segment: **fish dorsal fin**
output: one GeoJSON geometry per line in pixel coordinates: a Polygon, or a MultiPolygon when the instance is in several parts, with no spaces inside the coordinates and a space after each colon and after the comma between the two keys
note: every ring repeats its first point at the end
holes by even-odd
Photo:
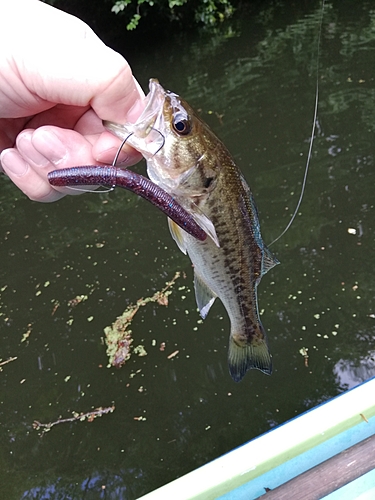
{"type": "Polygon", "coordinates": [[[265,274],[276,265],[280,263],[278,260],[272,253],[268,248],[268,247],[264,245],[263,247],[263,251],[262,266],[261,273],[262,277],[265,274]]]}
{"type": "Polygon", "coordinates": [[[195,270],[194,275],[194,285],[197,305],[201,316],[204,320],[207,315],[211,307],[215,300],[216,295],[204,281],[195,270]]]}
{"type": "Polygon", "coordinates": [[[184,231],[173,221],[169,218],[168,219],[168,225],[172,236],[180,250],[186,255],[187,254],[187,250],[186,245],[184,238],[184,231]]]}
{"type": "Polygon", "coordinates": [[[264,243],[261,236],[260,229],[259,216],[257,208],[255,204],[253,196],[249,187],[245,179],[241,173],[241,182],[251,207],[252,213],[252,217],[250,221],[251,226],[253,234],[257,244],[262,252],[262,260],[261,277],[265,274],[276,265],[280,263],[276,257],[272,253],[264,243]]]}

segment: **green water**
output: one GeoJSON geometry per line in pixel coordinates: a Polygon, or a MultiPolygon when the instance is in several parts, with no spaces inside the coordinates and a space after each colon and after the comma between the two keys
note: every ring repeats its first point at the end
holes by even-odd
{"type": "MultiPolygon", "coordinates": [[[[332,1],[325,6],[319,63],[319,107],[311,165],[304,200],[291,230],[271,247],[281,263],[264,277],[259,287],[259,305],[273,355],[274,373],[269,377],[253,370],[237,385],[228,374],[226,359],[230,321],[218,300],[203,323],[196,311],[190,261],[178,249],[168,233],[165,217],[149,204],[124,191],[67,198],[49,206],[28,201],[4,176],[1,180],[0,359],[16,358],[0,371],[0,481],[3,499],[133,499],[203,464],[375,374],[374,248],[375,12],[370,1],[332,1]],[[177,270],[187,275],[176,282],[167,308],[151,303],[138,312],[132,324],[134,345],[144,345],[147,356],[134,356],[120,369],[108,369],[102,331],[130,304],[161,289],[177,270]],[[45,423],[114,404],[116,410],[92,421],[58,424],[42,436],[32,425],[35,420],[45,423]],[[85,300],[75,305],[70,300],[83,295],[85,300]],[[308,348],[308,360],[299,352],[308,348]]],[[[286,1],[266,1],[244,9],[214,33],[174,34],[159,41],[144,40],[141,45],[134,34],[105,31],[106,41],[127,56],[139,81],[146,90],[149,77],[157,77],[164,86],[184,96],[225,142],[248,180],[258,205],[264,242],[269,243],[283,231],[298,200],[309,145],[315,101],[317,45],[321,4],[313,0],[291,8],[286,1]]]]}

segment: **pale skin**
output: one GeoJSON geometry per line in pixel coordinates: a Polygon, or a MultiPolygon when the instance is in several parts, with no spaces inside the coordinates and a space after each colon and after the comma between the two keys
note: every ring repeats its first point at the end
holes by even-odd
{"type": "MultiPolygon", "coordinates": [[[[135,121],[142,112],[144,95],[124,58],[104,44],[87,25],[80,20],[61,11],[36,0],[19,0],[10,3],[0,0],[0,121],[0,169],[32,200],[46,202],[54,201],[67,194],[74,194],[78,192],[67,188],[52,188],[47,179],[48,172],[61,168],[92,164],[111,163],[120,144],[119,139],[104,130],[102,124],[103,119],[121,123],[135,121]]],[[[125,145],[119,159],[121,167],[132,165],[140,159],[139,153],[125,145]]]]}

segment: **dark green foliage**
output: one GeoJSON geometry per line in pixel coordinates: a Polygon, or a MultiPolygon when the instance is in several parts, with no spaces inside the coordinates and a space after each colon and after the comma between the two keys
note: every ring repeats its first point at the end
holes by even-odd
{"type": "Polygon", "coordinates": [[[127,30],[132,30],[136,28],[143,14],[148,14],[153,6],[161,12],[164,16],[170,20],[180,19],[193,16],[196,22],[208,25],[213,25],[229,17],[233,12],[234,8],[229,0],[116,0],[111,10],[117,14],[122,12],[131,18],[127,25],[127,30]]]}
{"type": "MultiPolygon", "coordinates": [[[[190,25],[190,20],[194,20],[196,23],[211,26],[228,18],[233,14],[235,0],[109,0],[108,7],[113,13],[126,17],[126,30],[134,30],[138,25],[142,17],[149,15],[155,16],[159,16],[170,21],[177,20],[182,20],[190,25]]],[[[47,3],[60,7],[61,0],[43,0],[47,3]]],[[[92,7],[92,2],[87,2],[88,9],[92,7]]],[[[94,3],[103,2],[103,0],[98,0],[94,3]]]]}

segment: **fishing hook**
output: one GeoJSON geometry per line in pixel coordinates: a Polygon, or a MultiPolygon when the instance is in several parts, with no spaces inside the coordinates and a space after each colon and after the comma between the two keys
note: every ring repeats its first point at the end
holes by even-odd
{"type": "MultiPolygon", "coordinates": [[[[118,148],[114,158],[112,162],[112,167],[116,167],[117,162],[121,151],[130,136],[134,134],[132,131],[125,139],[123,139],[119,147],[118,148]]],[[[99,194],[111,192],[115,189],[116,185],[114,182],[109,188],[105,189],[95,190],[95,194],[99,194]]],[[[87,189],[83,189],[76,187],[66,185],[67,188],[73,190],[83,192],[91,192],[91,191],[87,189]]]]}
{"type": "Polygon", "coordinates": [[[118,160],[119,155],[122,149],[127,141],[134,133],[135,132],[131,132],[121,143],[117,151],[113,161],[112,164],[113,167],[115,167],[118,160]]]}
{"type": "Polygon", "coordinates": [[[159,130],[153,127],[150,128],[153,130],[154,130],[160,134],[162,138],[162,143],[161,145],[153,155],[154,156],[164,147],[165,143],[165,137],[163,133],[159,130]]]}

